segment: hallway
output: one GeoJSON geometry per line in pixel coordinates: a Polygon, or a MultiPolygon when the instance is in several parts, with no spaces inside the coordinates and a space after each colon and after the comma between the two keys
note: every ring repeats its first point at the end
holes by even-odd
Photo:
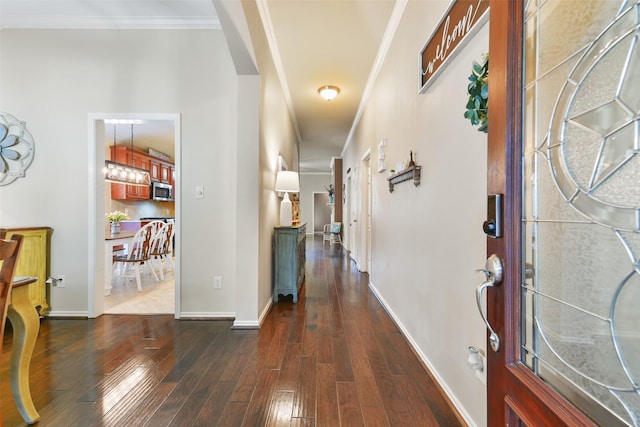
{"type": "MultiPolygon", "coordinates": [[[[169,315],[140,316],[122,315],[105,315],[97,319],[81,320],[44,319],[31,365],[31,389],[35,404],[41,415],[40,426],[168,426],[371,426],[457,426],[459,421],[391,320],[368,288],[366,274],[360,274],[337,245],[323,244],[322,238],[307,236],[306,280],[298,303],[293,305],[290,297],[273,306],[260,330],[230,330],[231,321],[176,321],[169,315]]],[[[3,343],[1,401],[4,426],[24,425],[11,398],[8,382],[8,366],[11,350],[11,330],[9,326],[3,343]]]]}

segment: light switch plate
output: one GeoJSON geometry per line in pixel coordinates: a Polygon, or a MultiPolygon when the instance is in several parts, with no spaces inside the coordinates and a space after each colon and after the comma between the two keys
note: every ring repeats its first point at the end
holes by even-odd
{"type": "Polygon", "coordinates": [[[203,186],[196,186],[195,189],[195,197],[198,199],[203,199],[204,197],[204,190],[203,186]]]}

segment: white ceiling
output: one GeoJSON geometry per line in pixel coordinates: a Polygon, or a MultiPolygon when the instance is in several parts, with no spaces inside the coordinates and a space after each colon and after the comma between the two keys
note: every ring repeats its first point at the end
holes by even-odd
{"type": "MultiPolygon", "coordinates": [[[[359,108],[371,74],[376,67],[379,48],[388,37],[385,33],[394,8],[395,0],[257,0],[266,14],[266,27],[272,50],[276,52],[274,60],[287,94],[290,112],[295,124],[300,144],[300,169],[304,172],[328,172],[331,156],[339,156],[356,119],[359,115],[359,108]],[[318,88],[326,84],[340,87],[341,92],[332,102],[324,101],[317,93],[318,88]]],[[[0,0],[0,28],[221,28],[211,0],[0,0]]],[[[135,125],[135,140],[144,141],[146,129],[153,126],[135,125]]]]}

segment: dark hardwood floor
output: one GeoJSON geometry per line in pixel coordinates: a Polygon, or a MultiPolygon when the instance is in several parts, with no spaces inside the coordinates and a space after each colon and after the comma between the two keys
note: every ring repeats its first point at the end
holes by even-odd
{"type": "MultiPolygon", "coordinates": [[[[231,330],[232,321],[177,321],[168,315],[149,316],[105,315],[97,319],[83,320],[44,319],[31,365],[31,389],[35,404],[41,416],[39,426],[408,426],[457,426],[461,423],[387,314],[367,287],[367,274],[360,274],[337,245],[312,238],[307,243],[306,279],[298,304],[293,304],[290,297],[274,305],[260,330],[231,330]]],[[[11,331],[9,325],[3,344],[1,398],[2,419],[5,427],[24,425],[12,400],[8,383],[8,362],[11,350],[11,331]]]]}

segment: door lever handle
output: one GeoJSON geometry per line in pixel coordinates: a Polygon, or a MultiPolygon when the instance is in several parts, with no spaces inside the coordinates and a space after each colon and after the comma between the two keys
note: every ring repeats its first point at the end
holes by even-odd
{"type": "Polygon", "coordinates": [[[484,305],[484,292],[487,288],[500,284],[502,279],[502,263],[500,259],[497,255],[493,254],[487,259],[485,269],[479,271],[485,272],[486,280],[476,288],[476,299],[478,310],[490,333],[489,340],[491,348],[496,352],[500,349],[500,341],[499,337],[490,324],[487,317],[484,305]]]}
{"type": "Polygon", "coordinates": [[[482,318],[485,323],[487,328],[490,332],[490,336],[489,339],[491,347],[496,353],[499,349],[500,345],[500,340],[498,335],[493,329],[490,324],[486,316],[483,301],[483,294],[485,290],[489,287],[494,286],[495,283],[492,277],[478,286],[476,290],[476,300],[479,311],[482,318]]]}

